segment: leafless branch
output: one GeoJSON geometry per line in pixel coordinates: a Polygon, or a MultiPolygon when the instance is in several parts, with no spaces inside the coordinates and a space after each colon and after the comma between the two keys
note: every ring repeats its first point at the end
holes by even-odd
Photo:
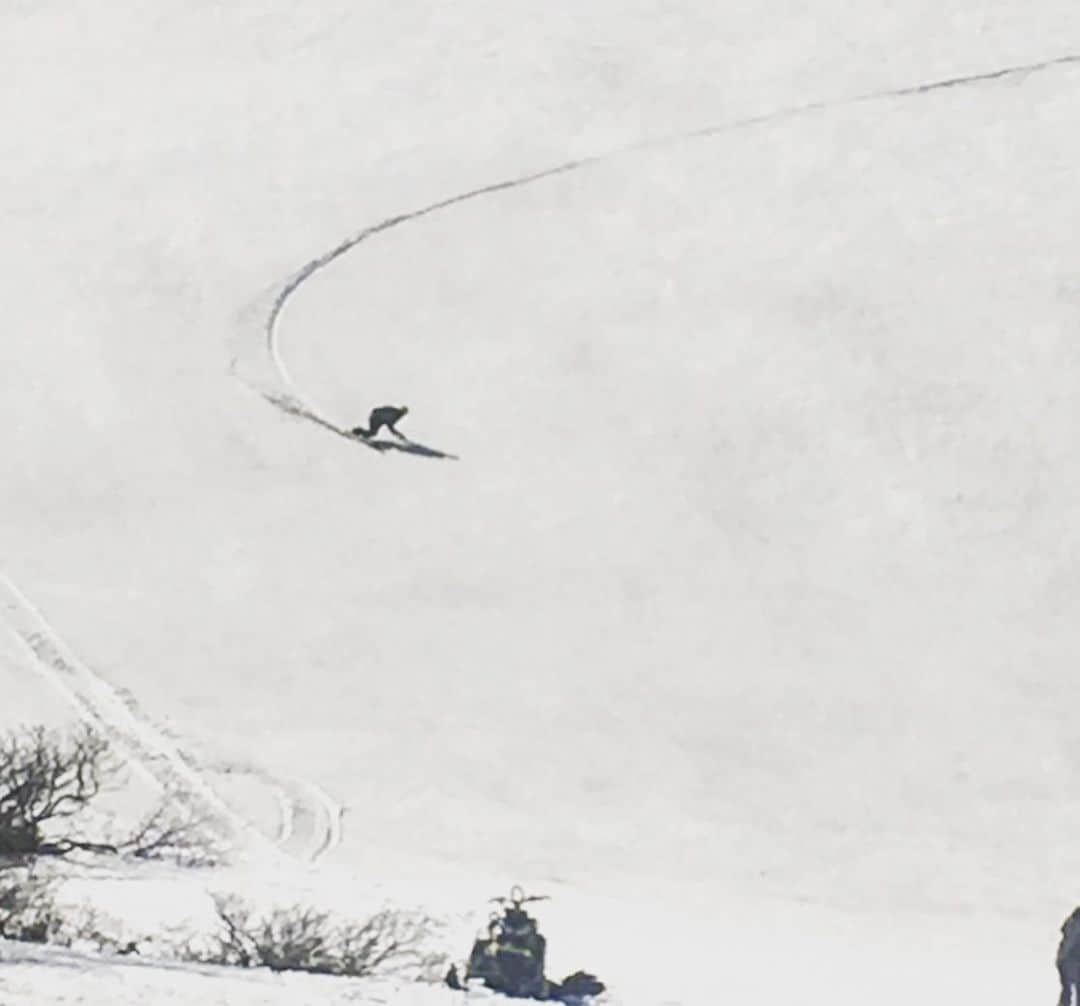
{"type": "Polygon", "coordinates": [[[84,726],[66,736],[38,727],[12,732],[0,738],[0,855],[55,854],[95,845],[69,837],[49,841],[43,834],[43,826],[73,817],[94,800],[117,771],[117,764],[110,758],[108,741],[90,726],[84,726]]]}
{"type": "Polygon", "coordinates": [[[250,906],[238,899],[221,897],[215,899],[220,928],[211,947],[200,951],[188,950],[188,957],[202,962],[252,967],[262,966],[277,971],[295,970],[332,975],[356,977],[409,966],[423,967],[431,962],[421,953],[421,945],[431,926],[430,920],[388,910],[380,912],[361,923],[337,922],[328,913],[304,906],[277,908],[261,918],[255,918],[250,906]]]}

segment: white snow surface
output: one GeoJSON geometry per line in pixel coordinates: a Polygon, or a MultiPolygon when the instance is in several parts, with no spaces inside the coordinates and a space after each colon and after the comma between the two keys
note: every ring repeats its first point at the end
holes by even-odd
{"type": "MultiPolygon", "coordinates": [[[[1080,8],[1063,2],[669,3],[375,2],[98,4],[15,1],[0,9],[0,260],[4,309],[0,364],[0,571],[49,628],[7,605],[0,640],[0,725],[87,717],[140,742],[126,752],[151,775],[155,758],[226,815],[250,821],[247,880],[360,902],[373,891],[483,918],[484,900],[516,882],[555,897],[539,909],[556,976],[583,966],[610,982],[613,1002],[682,1005],[797,994],[808,1004],[1048,1001],[1058,923],[1077,901],[1077,743],[1070,710],[1077,629],[1080,242],[1075,133],[1080,94],[1080,8]],[[385,402],[410,405],[403,431],[459,461],[367,450],[268,403],[286,393],[343,427],[385,402]],[[353,245],[365,228],[403,218],[353,245]]],[[[340,986],[301,977],[233,976],[3,947],[0,1003],[444,1002],[445,990],[340,986]]]]}
{"type": "MultiPolygon", "coordinates": [[[[352,1003],[361,1006],[455,1006],[463,1001],[463,995],[425,984],[366,981],[230,969],[208,966],[184,966],[134,960],[112,960],[51,948],[0,944],[0,1002],[5,1006],[33,1003],[74,1004],[203,1004],[213,1006],[335,1006],[352,1003]]],[[[471,991],[465,1001],[495,1003],[494,997],[471,991]]]]}

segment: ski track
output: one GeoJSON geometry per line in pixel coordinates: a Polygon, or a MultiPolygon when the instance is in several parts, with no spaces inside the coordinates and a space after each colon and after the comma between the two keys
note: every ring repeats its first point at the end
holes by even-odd
{"type": "MultiPolygon", "coordinates": [[[[258,330],[264,351],[268,354],[279,387],[269,389],[252,380],[246,381],[274,407],[286,413],[313,422],[335,435],[358,442],[318,409],[297,387],[282,355],[278,329],[280,317],[288,301],[307,280],[367,240],[382,233],[468,201],[540,182],[634,153],[671,147],[680,143],[716,137],[769,124],[863,104],[909,98],[962,87],[988,84],[1080,63],[1080,54],[1071,53],[1045,60],[924,82],[904,87],[872,91],[840,99],[809,102],[693,130],[646,139],[604,152],[563,162],[555,166],[474,188],[363,228],[297,270],[277,288],[258,330]]],[[[317,786],[306,784],[322,824],[308,854],[314,860],[341,842],[342,808],[317,786]]],[[[295,787],[287,791],[277,790],[282,807],[279,844],[291,845],[297,821],[308,818],[313,812],[296,795],[295,787]]],[[[238,376],[238,356],[231,360],[230,372],[238,376]]]]}
{"type": "Polygon", "coordinates": [[[278,827],[275,843],[282,849],[295,858],[314,862],[340,844],[343,809],[327,792],[313,782],[294,778],[280,778],[255,765],[230,763],[221,769],[232,774],[252,776],[271,789],[278,805],[278,827]]]}
{"type": "Polygon", "coordinates": [[[77,657],[46,618],[9,577],[0,572],[0,621],[24,650],[33,668],[75,709],[79,717],[102,732],[135,773],[159,795],[170,794],[209,814],[251,850],[288,855],[314,861],[339,844],[341,809],[330,796],[314,784],[297,781],[283,783],[260,769],[232,766],[237,772],[252,776],[271,787],[279,806],[278,834],[272,842],[229,806],[206,779],[204,773],[179,747],[168,731],[152,723],[139,709],[131,693],[110,685],[77,657]]]}
{"type": "Polygon", "coordinates": [[[568,161],[549,168],[469,190],[412,211],[393,216],[359,231],[318,257],[309,261],[286,280],[275,295],[262,327],[265,346],[284,392],[258,389],[271,405],[288,413],[314,422],[341,436],[346,434],[309,402],[297,387],[282,356],[277,330],[280,317],[287,302],[304,282],[360,244],[381,233],[462,203],[499,192],[521,187],[631,154],[713,137],[785,120],[857,105],[925,95],[939,91],[999,81],[1080,63],[1080,54],[1067,54],[1037,62],[1008,66],[989,71],[940,79],[899,88],[872,91],[845,98],[804,103],[689,131],[649,138],[604,152],[568,161]]]}
{"type": "MultiPolygon", "coordinates": [[[[275,408],[314,423],[339,436],[357,442],[312,404],[294,382],[281,352],[278,325],[287,302],[307,280],[367,240],[382,233],[468,201],[540,182],[634,153],[659,149],[852,106],[922,96],[940,91],[997,82],[1080,63],[1080,54],[1070,53],[1058,57],[900,87],[867,92],[844,98],[804,103],[693,130],[646,139],[603,152],[563,162],[555,166],[474,188],[363,228],[297,270],[277,288],[258,330],[264,350],[269,356],[278,387],[268,389],[251,380],[246,381],[275,408]]],[[[297,786],[277,790],[282,809],[278,840],[280,848],[293,845],[297,823],[314,815],[321,819],[308,854],[313,861],[340,843],[342,808],[317,786],[306,784],[310,803],[297,796],[297,786]]],[[[238,357],[232,358],[230,372],[237,375],[238,357]]]]}

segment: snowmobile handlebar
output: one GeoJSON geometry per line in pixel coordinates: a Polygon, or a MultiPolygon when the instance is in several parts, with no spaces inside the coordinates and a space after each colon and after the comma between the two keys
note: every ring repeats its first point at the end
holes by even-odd
{"type": "Polygon", "coordinates": [[[536,895],[526,896],[523,889],[519,886],[515,885],[511,890],[509,897],[495,897],[490,899],[491,902],[504,906],[509,904],[518,907],[526,903],[549,900],[549,896],[543,895],[536,895]]]}

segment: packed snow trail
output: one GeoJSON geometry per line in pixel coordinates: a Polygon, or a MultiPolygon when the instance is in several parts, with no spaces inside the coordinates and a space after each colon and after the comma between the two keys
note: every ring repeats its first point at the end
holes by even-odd
{"type": "MultiPolygon", "coordinates": [[[[287,395],[276,395],[268,392],[265,396],[269,402],[288,414],[308,420],[319,425],[340,437],[359,443],[373,450],[384,453],[379,445],[363,438],[355,437],[340,427],[323,417],[312,408],[305,405],[297,399],[287,395]]],[[[279,365],[279,372],[287,383],[291,384],[283,365],[279,365]]]]}
{"type": "Polygon", "coordinates": [[[273,843],[227,804],[206,779],[204,774],[164,731],[142,714],[133,698],[110,685],[75,655],[41,612],[10,578],[0,573],[0,621],[26,653],[30,664],[73,707],[80,718],[101,731],[134,772],[157,794],[178,799],[210,815],[250,851],[277,856],[282,852],[313,861],[339,843],[341,810],[325,792],[313,784],[298,781],[283,783],[258,770],[240,769],[248,775],[256,775],[275,790],[281,811],[277,840],[273,843]]]}
{"type": "Polygon", "coordinates": [[[396,215],[359,231],[294,272],[277,291],[263,325],[262,334],[281,390],[258,389],[270,404],[292,415],[309,420],[343,437],[356,440],[321,413],[296,386],[283,359],[277,329],[281,314],[290,297],[311,277],[370,238],[399,226],[474,199],[525,186],[634,153],[658,149],[692,140],[708,138],[811,114],[873,102],[924,95],[938,91],[1020,77],[1080,62],[1080,54],[1068,54],[1046,60],[942,79],[893,89],[874,91],[836,100],[810,102],[681,133],[649,138],[605,152],[564,162],[556,166],[472,189],[409,212],[396,215]]]}

